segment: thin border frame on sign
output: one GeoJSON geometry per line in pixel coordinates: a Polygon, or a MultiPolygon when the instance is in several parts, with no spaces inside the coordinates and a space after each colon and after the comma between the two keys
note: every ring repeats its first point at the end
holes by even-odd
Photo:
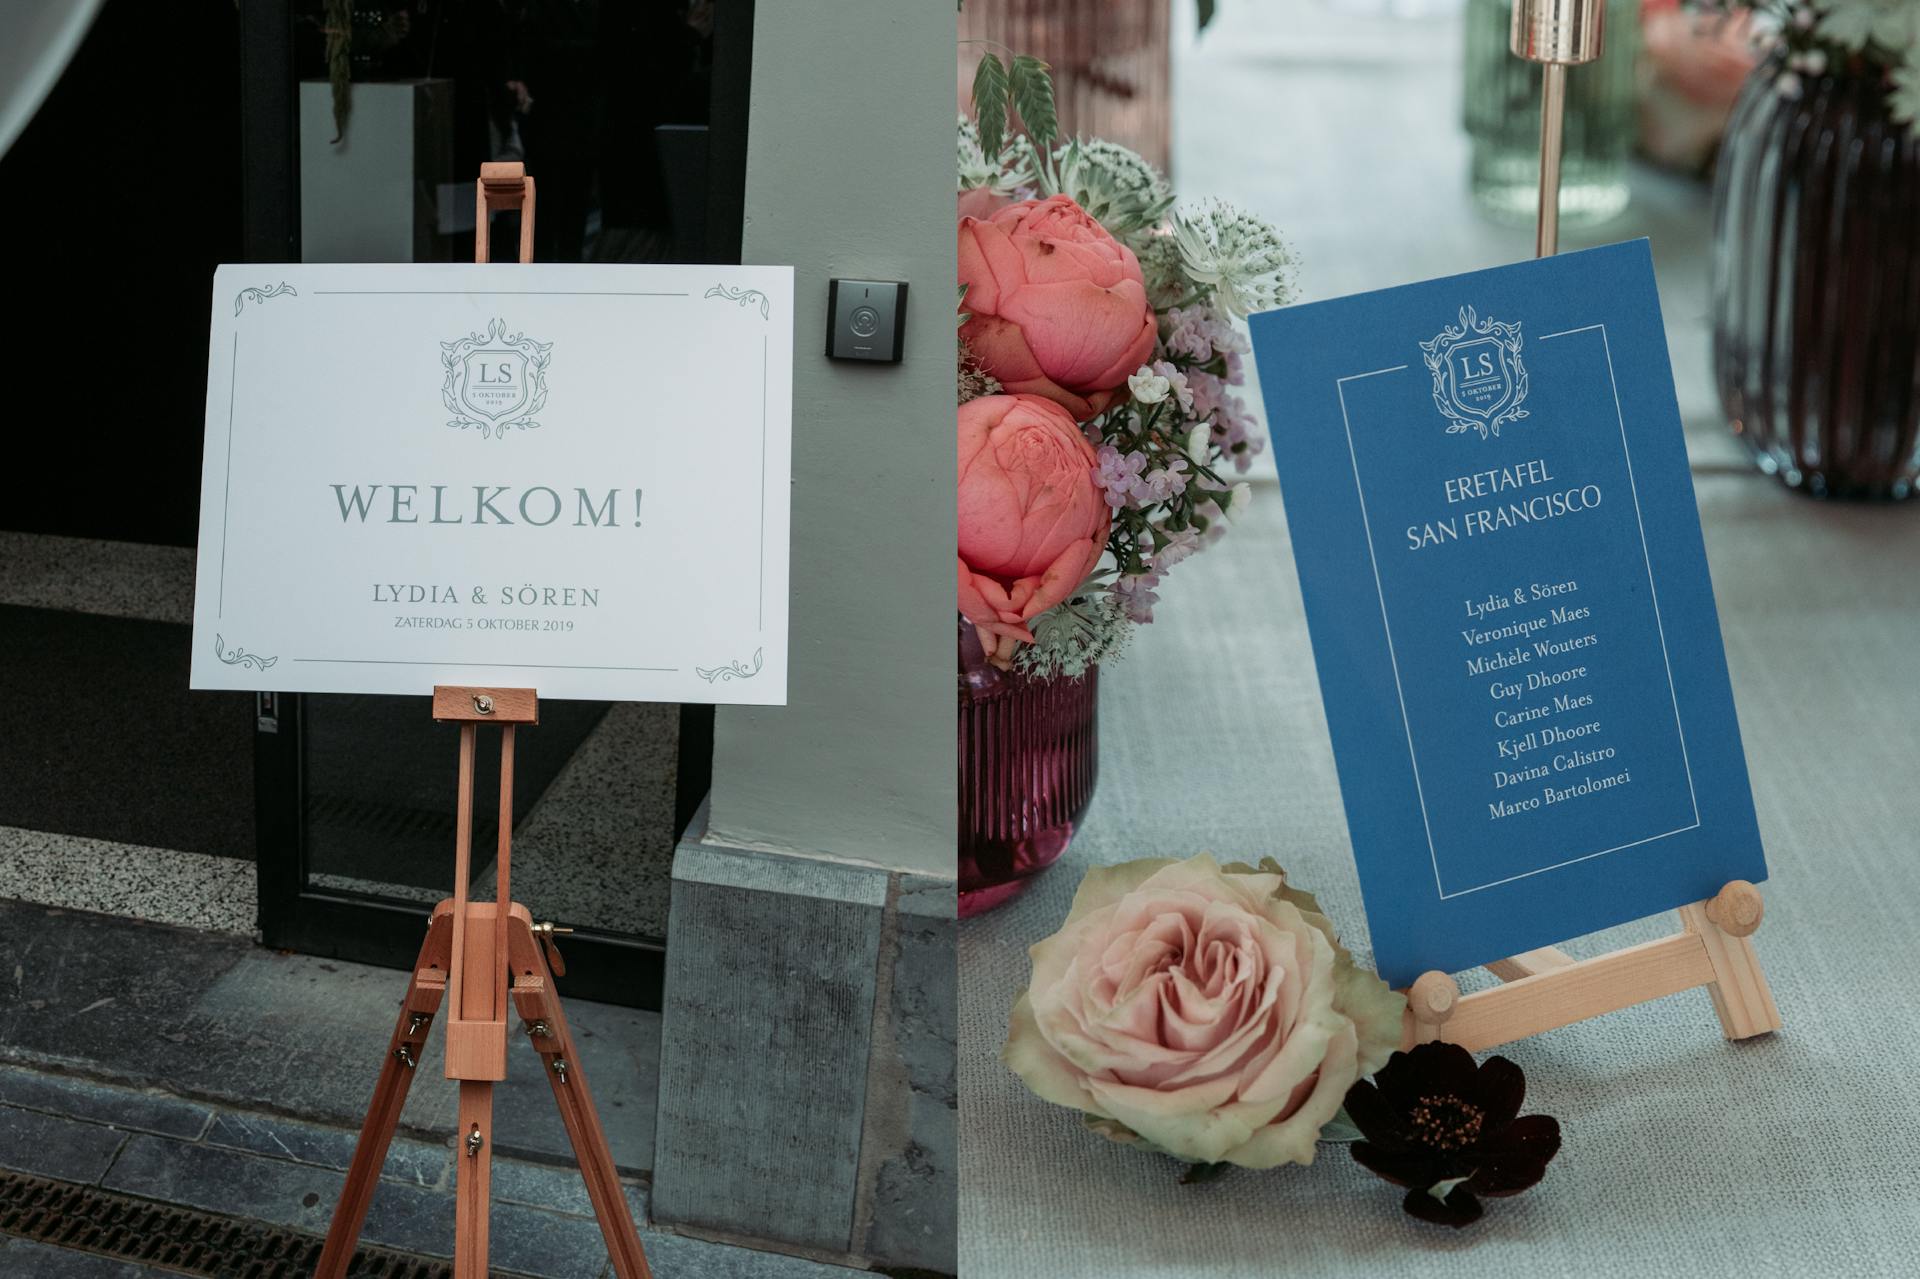
{"type": "MultiPolygon", "coordinates": [[[[762,335],[757,530],[756,633],[764,636],[766,592],[765,573],[767,542],[766,524],[768,399],[770,388],[770,338],[762,335]]],[[[404,296],[598,296],[628,298],[692,298],[689,291],[637,291],[609,290],[313,289],[311,297],[399,295],[404,296]]],[[[222,483],[227,496],[223,506],[216,611],[216,620],[224,619],[224,596],[231,499],[232,448],[235,434],[239,332],[233,334],[222,483]]],[[[665,666],[550,665],[467,662],[459,665],[480,669],[535,671],[560,669],[674,673],[683,668],[665,666]]],[[[436,666],[447,664],[435,661],[295,656],[289,659],[294,664],[321,665],[436,666]]]]}
{"type": "Polygon", "coordinates": [[[1345,383],[1407,370],[1411,365],[1404,364],[1337,378],[1335,383],[1374,581],[1400,710],[1438,897],[1446,901],[1698,829],[1701,825],[1698,802],[1657,594],[1654,587],[1650,556],[1611,355],[1604,324],[1595,324],[1544,335],[1539,342],[1597,330],[1601,335],[1628,477],[1650,590],[1649,598],[1657,628],[1694,819],[1692,824],[1449,893],[1444,887],[1406,704],[1364,490],[1360,475],[1345,395],[1345,383]]]}

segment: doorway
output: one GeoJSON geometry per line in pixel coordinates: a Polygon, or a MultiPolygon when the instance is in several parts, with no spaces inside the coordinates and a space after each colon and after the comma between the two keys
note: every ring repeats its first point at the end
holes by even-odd
{"type": "MultiPolygon", "coordinates": [[[[603,262],[738,261],[752,7],[696,0],[411,0],[382,4],[293,1],[250,8],[241,30],[247,237],[250,254],[306,261],[470,261],[476,175],[483,160],[521,160],[539,186],[535,260],[603,262]],[[338,9],[351,11],[344,94],[328,33],[338,9]]],[[[260,923],[266,944],[366,962],[411,965],[430,906],[451,891],[456,731],[431,721],[427,696],[261,695],[253,708],[260,923]]],[[[712,708],[546,700],[537,729],[520,736],[516,759],[514,890],[541,918],[576,931],[566,941],[568,992],[588,999],[659,1007],[672,851],[705,794],[711,772],[712,708]]],[[[490,895],[497,778],[486,758],[498,745],[483,738],[472,892],[490,895]]],[[[497,260],[513,260],[519,215],[504,214],[490,228],[497,260]]]]}

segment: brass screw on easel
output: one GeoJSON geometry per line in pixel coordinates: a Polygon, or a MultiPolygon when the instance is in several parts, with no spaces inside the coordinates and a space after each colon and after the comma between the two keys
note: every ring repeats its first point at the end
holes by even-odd
{"type": "Polygon", "coordinates": [[[1597,60],[1602,54],[1604,10],[1603,0],[1513,0],[1509,47],[1514,55],[1544,65],[1540,151],[1541,159],[1536,245],[1537,258],[1557,253],[1559,198],[1567,67],[1597,60]]]}

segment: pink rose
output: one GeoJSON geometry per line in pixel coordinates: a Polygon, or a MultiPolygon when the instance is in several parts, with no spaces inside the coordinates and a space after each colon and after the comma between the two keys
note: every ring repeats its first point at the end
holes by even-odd
{"type": "Polygon", "coordinates": [[[1196,1163],[1229,1162],[1257,1169],[1312,1160],[1318,1135],[1358,1078],[1377,1070],[1399,1044],[1405,1000],[1377,977],[1354,964],[1310,895],[1291,888],[1276,864],[1220,866],[1205,853],[1184,862],[1145,860],[1089,871],[1061,931],[1031,948],[1033,980],[1013,1011],[1003,1059],[1041,1098],[1082,1111],[1090,1127],[1118,1141],[1145,1146],[1196,1163]]]}
{"type": "Polygon", "coordinates": [[[958,590],[960,611],[979,628],[988,651],[1008,655],[1015,641],[1033,642],[1025,622],[1069,597],[1091,571],[1105,546],[1111,514],[1094,479],[1095,453],[1075,422],[1057,404],[1033,395],[997,395],[976,398],[958,407],[958,590]]]}
{"type": "Polygon", "coordinates": [[[1754,42],[1750,10],[1709,16],[1680,10],[1678,0],[1648,0],[1643,4],[1642,35],[1645,51],[1640,79],[1639,126],[1641,147],[1652,159],[1671,167],[1695,172],[1709,165],[1742,86],[1766,48],[1754,42]]]}
{"type": "Polygon", "coordinates": [[[1079,422],[1092,418],[1124,394],[1125,379],[1150,357],[1158,329],[1136,256],[1066,195],[1004,207],[987,220],[964,216],[959,223],[959,281],[968,287],[960,305],[971,317],[960,331],[980,364],[1010,392],[1042,395],[1060,404],[1079,422]]]}

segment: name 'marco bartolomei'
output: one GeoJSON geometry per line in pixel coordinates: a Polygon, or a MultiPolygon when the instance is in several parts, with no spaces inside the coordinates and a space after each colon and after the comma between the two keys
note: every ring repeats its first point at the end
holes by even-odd
{"type": "Polygon", "coordinates": [[[331,484],[341,522],[450,525],[528,525],[544,527],[563,522],[572,527],[641,527],[642,488],[574,488],[564,497],[562,491],[542,484],[521,488],[491,485],[453,486],[447,485],[383,484],[360,485],[331,484]]]}
{"type": "Polygon", "coordinates": [[[1597,508],[1603,499],[1597,484],[1557,488],[1543,458],[1537,458],[1519,464],[1445,479],[1443,489],[1448,506],[1513,493],[1503,502],[1464,509],[1428,522],[1410,525],[1406,529],[1407,549],[1414,551],[1597,508]]]}

